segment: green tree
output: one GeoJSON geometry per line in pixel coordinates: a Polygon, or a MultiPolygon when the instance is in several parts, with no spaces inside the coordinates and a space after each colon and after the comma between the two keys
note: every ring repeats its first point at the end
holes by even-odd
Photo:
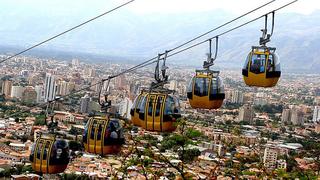
{"type": "Polygon", "coordinates": [[[46,124],[46,116],[44,115],[40,115],[36,116],[36,121],[35,119],[34,125],[39,126],[47,125],[46,124]]]}
{"type": "Polygon", "coordinates": [[[69,131],[70,134],[75,135],[80,135],[80,134],[77,129],[73,126],[72,126],[69,131]]]}
{"type": "Polygon", "coordinates": [[[30,173],[34,173],[34,172],[31,165],[29,165],[25,166],[27,165],[23,166],[21,171],[22,173],[29,172],[30,173]]]}
{"type": "Polygon", "coordinates": [[[296,169],[294,168],[297,168],[297,162],[294,157],[295,156],[286,156],[285,159],[287,163],[287,171],[290,172],[296,169]]]}
{"type": "Polygon", "coordinates": [[[274,132],[271,133],[271,138],[273,141],[278,139],[279,138],[279,134],[274,132]]]}
{"type": "Polygon", "coordinates": [[[79,142],[75,141],[69,141],[69,146],[70,150],[75,151],[80,151],[82,148],[82,146],[79,142]]]}
{"type": "Polygon", "coordinates": [[[71,174],[67,174],[65,173],[61,175],[61,179],[64,180],[88,180],[91,179],[87,176],[89,175],[84,174],[78,175],[73,173],[71,174]]]}

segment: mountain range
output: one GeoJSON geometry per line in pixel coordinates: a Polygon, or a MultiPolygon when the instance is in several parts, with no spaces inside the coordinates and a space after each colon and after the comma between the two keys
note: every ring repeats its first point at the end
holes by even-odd
{"type": "MultiPolygon", "coordinates": [[[[116,13],[98,20],[80,28],[27,53],[31,55],[38,55],[71,58],[78,58],[89,59],[93,62],[98,62],[110,59],[135,63],[155,56],[159,53],[174,47],[235,17],[236,16],[222,10],[217,11],[190,13],[145,15],[143,16],[128,12],[122,13],[116,13]]],[[[320,43],[320,11],[316,11],[311,14],[306,15],[291,13],[284,13],[276,14],[274,34],[269,45],[276,48],[284,71],[297,71],[309,73],[319,73],[320,65],[319,51],[320,43]]],[[[12,53],[32,45],[88,19],[89,13],[82,17],[62,14],[58,13],[53,16],[47,15],[55,12],[31,12],[24,16],[27,10],[17,6],[17,9],[11,10],[4,9],[0,11],[0,37],[1,41],[0,48],[0,53],[12,53]]],[[[228,68],[237,68],[241,67],[252,45],[258,45],[258,41],[261,34],[260,30],[264,24],[263,19],[236,30],[219,38],[219,50],[216,62],[218,66],[228,68]]],[[[208,44],[204,44],[169,59],[176,64],[187,64],[201,66],[208,48],[208,44]]],[[[235,23],[205,37],[202,40],[222,32],[249,20],[245,18],[235,23]]]]}

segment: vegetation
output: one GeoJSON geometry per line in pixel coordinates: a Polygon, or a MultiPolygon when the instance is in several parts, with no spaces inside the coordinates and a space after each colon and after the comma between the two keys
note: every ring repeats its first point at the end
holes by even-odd
{"type": "MultiPolygon", "coordinates": [[[[162,133],[163,140],[161,142],[155,137],[151,135],[148,135],[136,137],[131,137],[135,144],[131,147],[129,147],[130,153],[123,155],[123,165],[119,170],[126,175],[128,167],[133,166],[138,167],[141,174],[144,175],[145,179],[150,179],[151,176],[153,180],[154,179],[159,179],[160,176],[164,175],[165,170],[168,166],[177,170],[180,175],[182,179],[188,179],[191,175],[186,173],[185,166],[186,164],[191,163],[200,155],[200,151],[192,146],[197,144],[198,140],[208,138],[200,132],[191,127],[186,126],[186,119],[179,119],[177,122],[177,133],[162,133]],[[164,155],[164,151],[170,150],[177,153],[177,160],[182,161],[178,164],[172,164],[171,161],[172,159],[164,155]],[[151,165],[155,161],[161,162],[165,164],[162,168],[158,168],[154,169],[151,165]],[[138,144],[143,144],[145,148],[142,150],[137,148],[138,144]],[[156,148],[160,151],[156,153],[150,149],[156,148]],[[136,154],[138,156],[133,156],[129,158],[132,153],[136,154]]],[[[176,175],[172,172],[168,173],[170,174],[165,174],[166,177],[171,177],[173,180],[176,175]]]]}
{"type": "Polygon", "coordinates": [[[34,173],[34,172],[31,166],[30,165],[26,166],[22,165],[19,165],[15,166],[6,168],[5,167],[3,171],[0,171],[0,177],[10,177],[12,175],[16,175],[23,174],[27,172],[30,173],[34,173]]]}
{"type": "Polygon", "coordinates": [[[263,112],[271,114],[280,113],[282,113],[283,107],[282,105],[266,104],[264,105],[258,105],[254,106],[255,113],[256,112],[262,113],[263,112]]]}
{"type": "Polygon", "coordinates": [[[84,174],[79,175],[75,174],[67,174],[65,173],[60,176],[61,180],[88,180],[90,179],[88,175],[84,174]]]}
{"type": "Polygon", "coordinates": [[[255,125],[258,126],[266,126],[265,122],[262,120],[256,120],[255,125]]]}
{"type": "Polygon", "coordinates": [[[231,110],[238,109],[241,107],[241,104],[235,103],[226,103],[224,106],[224,108],[231,110]]]}
{"type": "Polygon", "coordinates": [[[47,125],[46,124],[46,116],[43,114],[39,115],[38,116],[37,114],[36,119],[34,123],[34,125],[39,126],[47,125]]]}
{"type": "Polygon", "coordinates": [[[269,132],[261,132],[261,136],[264,137],[268,138],[269,139],[275,140],[279,139],[279,134],[275,132],[271,132],[267,131],[269,132]]]}
{"type": "Polygon", "coordinates": [[[79,142],[75,141],[69,141],[69,146],[70,150],[75,151],[80,151],[82,148],[82,146],[79,142]]]}
{"type": "Polygon", "coordinates": [[[69,131],[70,134],[75,135],[81,135],[81,133],[73,126],[72,126],[69,131]]]}

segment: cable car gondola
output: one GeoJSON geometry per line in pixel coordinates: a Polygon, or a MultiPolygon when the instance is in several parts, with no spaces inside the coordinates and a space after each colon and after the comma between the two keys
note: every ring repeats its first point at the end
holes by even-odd
{"type": "Polygon", "coordinates": [[[272,23],[272,27],[271,34],[267,34],[267,21],[268,17],[265,14],[265,29],[262,29],[262,36],[259,42],[260,46],[253,46],[251,51],[248,55],[246,61],[242,70],[242,74],[244,79],[245,84],[249,86],[266,87],[272,87],[276,85],[281,75],[280,64],[279,58],[275,53],[276,48],[272,47],[267,47],[265,43],[269,42],[271,37],[273,33],[274,25],[274,13],[273,11],[272,23]]]}
{"type": "MultiPolygon", "coordinates": [[[[108,92],[105,95],[105,101],[104,103],[100,101],[100,98],[102,90],[103,83],[101,83],[100,91],[99,96],[99,104],[101,105],[101,109],[105,111],[102,115],[95,115],[89,119],[85,127],[83,135],[83,142],[85,151],[90,153],[99,154],[103,156],[109,154],[114,154],[120,152],[121,148],[125,141],[122,127],[118,119],[111,118],[111,113],[107,112],[111,105],[111,101],[108,101],[107,96],[108,96],[108,92]]],[[[110,78],[106,87],[106,91],[108,91],[110,78]]]]}
{"type": "Polygon", "coordinates": [[[99,154],[103,156],[107,154],[112,154],[120,152],[121,148],[121,147],[124,143],[124,139],[123,132],[122,128],[118,120],[116,119],[109,118],[108,116],[104,117],[100,116],[95,116],[91,118],[90,118],[87,123],[85,127],[85,130],[83,136],[83,141],[84,147],[86,152],[97,154],[99,154]]]}
{"type": "Polygon", "coordinates": [[[51,174],[62,173],[66,169],[69,162],[69,150],[68,143],[64,140],[58,139],[57,140],[55,136],[47,135],[40,135],[40,136],[36,141],[32,147],[32,148],[31,152],[29,160],[30,159],[33,170],[37,172],[38,173],[47,174],[51,174]]]}
{"type": "Polygon", "coordinates": [[[216,37],[216,50],[214,58],[212,58],[211,47],[211,38],[209,41],[209,52],[207,61],[205,61],[203,67],[205,68],[202,70],[196,70],[196,74],[191,80],[188,87],[187,91],[187,95],[190,104],[192,108],[213,109],[217,109],[221,107],[224,99],[225,99],[224,86],[222,80],[219,76],[220,71],[213,71],[208,68],[213,65],[213,61],[217,58],[218,42],[218,37],[216,37]]]}
{"type": "Polygon", "coordinates": [[[131,110],[131,120],[134,125],[139,126],[145,129],[150,131],[169,132],[176,130],[174,123],[181,115],[179,113],[179,104],[177,99],[173,95],[160,92],[143,92],[136,98],[131,110]]]}
{"type": "Polygon", "coordinates": [[[156,82],[152,83],[149,91],[142,91],[135,99],[132,107],[130,112],[131,116],[131,120],[134,125],[139,126],[149,131],[168,132],[173,132],[176,128],[174,123],[177,119],[181,117],[180,110],[179,102],[177,98],[173,95],[173,91],[164,88],[163,85],[167,82],[168,76],[165,75],[166,69],[165,62],[167,55],[167,50],[164,56],[163,61],[163,65],[161,69],[162,73],[162,78],[160,78],[159,71],[159,62],[163,54],[159,54],[157,64],[155,70],[155,76],[156,82]]]}
{"type": "MultiPolygon", "coordinates": [[[[57,122],[53,122],[53,114],[50,114],[51,122],[48,124],[46,123],[48,127],[49,133],[44,134],[40,134],[40,135],[36,140],[32,147],[29,159],[31,163],[33,170],[38,173],[45,174],[51,174],[62,173],[66,169],[69,162],[69,148],[68,144],[65,140],[61,139],[57,139],[54,131],[58,124],[57,122]]],[[[51,105],[52,107],[51,113],[53,113],[54,107],[54,102],[49,102],[47,106],[47,113],[46,118],[50,116],[48,112],[51,105]]]]}

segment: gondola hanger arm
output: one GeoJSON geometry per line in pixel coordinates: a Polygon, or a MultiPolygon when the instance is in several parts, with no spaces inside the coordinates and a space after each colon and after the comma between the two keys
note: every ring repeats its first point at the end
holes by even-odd
{"type": "Polygon", "coordinates": [[[100,82],[100,86],[98,102],[101,107],[101,108],[106,110],[107,109],[111,106],[111,100],[108,100],[108,97],[110,93],[110,80],[113,78],[110,78],[110,75],[108,78],[103,80],[100,82]],[[101,96],[103,96],[104,100],[105,101],[101,101],[101,96]],[[105,82],[106,81],[107,81],[106,86],[104,86],[105,82]]]}
{"type": "Polygon", "coordinates": [[[208,39],[209,45],[209,53],[207,55],[207,59],[208,60],[204,61],[203,68],[209,70],[210,66],[214,65],[214,62],[217,57],[218,49],[218,42],[219,36],[215,36],[214,38],[208,39]],[[212,58],[212,39],[215,39],[215,50],[214,55],[212,58]]]}
{"type": "Polygon", "coordinates": [[[265,47],[268,42],[270,42],[271,36],[273,35],[274,29],[274,23],[275,15],[275,11],[272,11],[271,14],[272,14],[272,18],[271,31],[272,32],[268,33],[268,14],[265,15],[265,25],[264,29],[261,29],[262,33],[262,36],[260,37],[259,44],[264,47],[265,47]]]}

